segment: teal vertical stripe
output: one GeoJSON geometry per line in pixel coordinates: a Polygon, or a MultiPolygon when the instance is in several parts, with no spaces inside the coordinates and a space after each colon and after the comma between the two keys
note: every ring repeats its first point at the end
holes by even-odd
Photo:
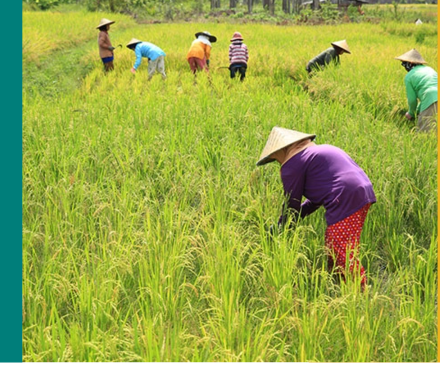
{"type": "Polygon", "coordinates": [[[2,54],[0,58],[1,81],[0,83],[2,91],[0,99],[1,120],[0,147],[1,158],[0,189],[2,196],[2,207],[0,213],[0,230],[1,234],[0,263],[1,292],[0,303],[0,362],[22,362],[22,231],[21,227],[22,217],[21,191],[22,183],[22,151],[21,147],[22,105],[22,93],[21,89],[22,75],[22,59],[21,55],[22,33],[22,1],[3,1],[1,5],[2,19],[0,23],[0,30],[3,40],[2,54]]]}

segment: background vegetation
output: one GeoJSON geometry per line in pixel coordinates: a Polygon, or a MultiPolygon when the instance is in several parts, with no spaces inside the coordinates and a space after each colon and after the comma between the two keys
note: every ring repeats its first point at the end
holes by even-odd
{"type": "Polygon", "coordinates": [[[23,0],[23,9],[26,11],[51,9],[62,12],[76,10],[81,10],[127,14],[141,22],[195,21],[200,22],[235,22],[242,23],[255,22],[278,23],[284,25],[292,23],[299,24],[335,23],[342,22],[377,22],[381,20],[394,20],[412,23],[419,18],[424,22],[437,23],[437,7],[425,4],[405,4],[401,1],[395,1],[387,5],[372,4],[364,5],[363,10],[368,9],[365,15],[360,15],[354,2],[346,0],[338,0],[339,6],[328,1],[319,3],[319,9],[312,11],[313,5],[310,1],[296,0],[231,0],[227,1],[213,0],[183,0],[179,1],[171,0],[23,0]]]}
{"type": "Polygon", "coordinates": [[[433,23],[417,26],[396,21],[310,26],[279,26],[268,24],[215,23],[137,24],[128,16],[105,13],[23,12],[23,361],[391,361],[437,361],[437,140],[434,134],[417,133],[403,117],[407,105],[403,81],[405,71],[394,58],[415,46],[432,67],[437,68],[437,29],[433,23]],[[369,213],[362,237],[362,261],[367,270],[370,287],[360,294],[357,282],[337,284],[327,271],[323,247],[325,223],[322,209],[293,228],[269,240],[265,228],[278,219],[283,193],[276,164],[257,169],[255,164],[273,125],[318,134],[317,143],[330,143],[347,151],[368,174],[373,183],[378,200],[369,213]],[[148,84],[145,61],[135,76],[128,72],[134,61],[133,53],[125,48],[115,50],[115,72],[105,75],[98,56],[95,27],[102,17],[118,20],[109,33],[114,44],[125,44],[133,37],[150,41],[165,49],[168,79],[164,83],[158,75],[148,84]],[[201,74],[195,83],[184,57],[196,31],[206,29],[219,37],[212,50],[211,77],[201,74]],[[226,69],[229,40],[235,30],[241,31],[250,50],[248,77],[244,83],[229,79],[226,69]],[[309,79],[304,69],[306,62],[338,39],[347,39],[353,55],[343,55],[340,68],[331,67],[309,79]],[[42,46],[30,48],[36,38],[42,46]]]}

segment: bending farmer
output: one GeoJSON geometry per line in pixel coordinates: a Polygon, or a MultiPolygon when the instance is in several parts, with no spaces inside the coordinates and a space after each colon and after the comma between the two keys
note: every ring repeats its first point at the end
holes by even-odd
{"type": "Polygon", "coordinates": [[[128,48],[134,51],[136,56],[136,60],[134,65],[130,71],[135,74],[142,61],[142,57],[148,58],[148,80],[150,80],[156,71],[162,75],[162,79],[166,80],[165,67],[165,63],[164,61],[165,55],[164,51],[157,46],[151,43],[147,42],[143,42],[137,39],[133,38],[127,45],[127,49],[128,48]]]}
{"type": "Polygon", "coordinates": [[[408,72],[404,79],[406,90],[409,109],[406,115],[407,120],[412,120],[417,112],[418,118],[418,130],[425,131],[436,130],[437,116],[438,84],[437,86],[437,72],[430,67],[424,65],[427,63],[416,49],[412,50],[396,58],[402,62],[401,64],[408,72]]]}
{"type": "Polygon", "coordinates": [[[194,75],[196,74],[197,70],[203,70],[208,71],[209,66],[212,43],[216,43],[217,38],[206,31],[195,33],[196,39],[192,43],[190,48],[187,54],[187,60],[194,75]]]}
{"type": "Polygon", "coordinates": [[[337,65],[341,64],[340,63],[340,55],[344,53],[351,54],[347,42],[344,40],[331,43],[332,47],[327,49],[309,61],[306,67],[307,72],[310,73],[314,70],[319,70],[323,68],[332,62],[337,65]]]}
{"type": "Polygon", "coordinates": [[[348,255],[350,271],[360,275],[362,288],[366,283],[365,271],[358,259],[360,236],[368,210],[376,200],[372,185],[369,179],[362,169],[342,150],[331,145],[316,145],[313,141],[316,136],[278,127],[273,127],[257,165],[262,165],[277,160],[281,166],[281,178],[287,199],[278,223],[281,227],[287,222],[288,213],[292,213],[294,220],[308,216],[322,206],[326,209],[327,228],[325,234],[325,244],[328,250],[328,265],[330,272],[334,268],[336,272],[345,278],[346,256],[348,255]],[[307,199],[301,205],[302,195],[307,199]]]}

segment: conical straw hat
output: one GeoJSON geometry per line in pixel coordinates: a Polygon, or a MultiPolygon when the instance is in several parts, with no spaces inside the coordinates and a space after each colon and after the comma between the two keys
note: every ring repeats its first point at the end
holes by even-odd
{"type": "Polygon", "coordinates": [[[98,29],[106,25],[109,25],[115,23],[115,21],[112,21],[108,19],[104,18],[102,20],[101,18],[100,24],[95,28],[98,29]]]}
{"type": "Polygon", "coordinates": [[[125,46],[128,47],[131,45],[134,45],[140,43],[141,43],[143,42],[135,38],[132,38],[128,44],[125,46]]]}
{"type": "Polygon", "coordinates": [[[395,57],[395,59],[406,62],[409,62],[415,64],[425,64],[427,63],[416,49],[413,49],[409,51],[398,57],[395,57]]]}
{"type": "Polygon", "coordinates": [[[332,42],[331,45],[332,45],[340,48],[346,52],[350,54],[351,54],[349,47],[346,41],[347,40],[340,40],[342,41],[332,42]]]}
{"type": "Polygon", "coordinates": [[[260,166],[276,160],[270,157],[272,154],[280,150],[297,142],[302,141],[306,139],[313,139],[317,136],[313,134],[307,134],[300,132],[279,127],[273,127],[266,144],[260,156],[257,166],[260,166]]]}

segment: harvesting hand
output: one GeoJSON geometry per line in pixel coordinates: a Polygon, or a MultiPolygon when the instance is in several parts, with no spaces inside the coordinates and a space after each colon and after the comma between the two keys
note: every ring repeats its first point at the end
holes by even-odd
{"type": "Polygon", "coordinates": [[[209,68],[210,62],[210,60],[206,60],[206,63],[209,68]]]}
{"type": "Polygon", "coordinates": [[[131,70],[131,73],[135,74],[136,72],[137,71],[133,68],[131,68],[130,72],[131,70]]]}
{"type": "Polygon", "coordinates": [[[405,116],[408,120],[412,120],[413,118],[407,111],[405,115],[405,116]]]}

